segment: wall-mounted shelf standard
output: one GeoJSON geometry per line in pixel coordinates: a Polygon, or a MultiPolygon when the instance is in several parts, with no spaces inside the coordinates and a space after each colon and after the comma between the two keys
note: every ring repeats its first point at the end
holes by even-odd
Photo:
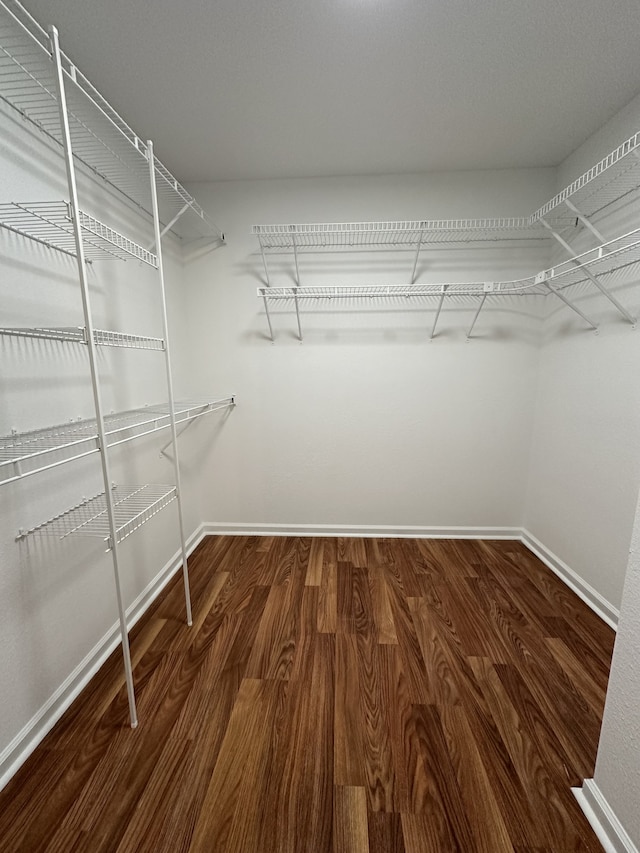
{"type": "MultiPolygon", "coordinates": [[[[0,97],[53,140],[62,145],[64,141],[58,107],[58,84],[55,55],[59,55],[60,69],[66,92],[68,122],[74,157],[152,217],[153,207],[148,180],[150,153],[147,145],[129,126],[66,55],[53,46],[50,34],[15,0],[1,0],[0,5],[0,97]]],[[[209,237],[212,248],[224,244],[224,235],[201,207],[162,163],[155,159],[154,164],[158,187],[159,214],[164,230],[174,230],[179,218],[189,219],[189,230],[197,237],[209,237]]]]}
{"type": "MultiPolygon", "coordinates": [[[[78,420],[47,428],[12,434],[0,437],[0,485],[12,482],[22,478],[98,452],[99,448],[97,422],[94,418],[78,420]]],[[[109,448],[171,427],[171,416],[167,404],[159,404],[104,416],[105,434],[109,448]]],[[[174,403],[174,413],[176,425],[186,425],[207,414],[233,407],[235,403],[234,396],[207,401],[187,401],[174,403]]]]}
{"type": "MultiPolygon", "coordinates": [[[[19,530],[16,538],[20,540],[35,534],[54,536],[60,540],[72,535],[95,537],[102,539],[107,543],[107,550],[111,550],[113,546],[107,508],[106,496],[104,492],[89,499],[85,499],[75,506],[32,528],[19,530]]],[[[163,485],[116,486],[110,491],[116,519],[116,544],[119,544],[136,530],[176,499],[177,495],[175,486],[163,485]]]]}
{"type": "Polygon", "coordinates": [[[593,328],[598,328],[569,298],[563,291],[575,285],[588,282],[595,284],[626,320],[635,325],[636,320],[602,284],[601,279],[617,270],[640,263],[640,228],[628,233],[548,269],[523,279],[495,282],[438,283],[405,285],[377,285],[302,287],[258,287],[257,294],[263,299],[271,341],[274,337],[269,308],[271,302],[293,302],[295,307],[299,339],[302,340],[300,303],[305,301],[358,300],[403,300],[405,305],[420,297],[437,297],[438,306],[431,334],[433,339],[444,300],[456,297],[478,297],[480,303],[467,336],[469,338],[487,297],[556,296],[577,313],[593,328]]]}
{"type": "MultiPolygon", "coordinates": [[[[14,337],[20,337],[41,339],[72,343],[88,344],[88,332],[85,326],[77,327],[10,327],[0,328],[0,335],[14,337]]],[[[93,338],[95,345],[100,346],[119,347],[165,351],[165,341],[161,338],[136,335],[116,331],[93,329],[93,338]]]]}
{"type": "MultiPolygon", "coordinates": [[[[76,258],[75,231],[71,206],[64,201],[56,202],[6,203],[0,205],[0,226],[76,258]]],[[[123,260],[136,259],[156,268],[158,264],[156,255],[120,234],[116,231],[83,211],[79,211],[80,224],[83,237],[85,259],[92,260],[117,258],[123,260]]]]}

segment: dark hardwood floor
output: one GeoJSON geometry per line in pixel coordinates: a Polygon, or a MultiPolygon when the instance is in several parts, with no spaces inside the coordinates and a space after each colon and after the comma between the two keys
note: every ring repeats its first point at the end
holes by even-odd
{"type": "Polygon", "coordinates": [[[178,577],[132,633],[140,728],[129,729],[120,653],[116,652],[0,796],[0,851],[109,851],[290,853],[402,853],[558,853],[602,850],[569,789],[592,775],[614,634],[520,543],[429,540],[214,537],[204,540],[191,560],[194,627],[184,625],[181,581],[178,577]]]}

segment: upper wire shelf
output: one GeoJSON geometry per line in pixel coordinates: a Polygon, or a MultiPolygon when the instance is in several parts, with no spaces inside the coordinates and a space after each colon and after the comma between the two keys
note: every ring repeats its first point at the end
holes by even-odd
{"type": "Polygon", "coordinates": [[[640,130],[528,217],[520,217],[485,219],[425,220],[379,222],[254,225],[251,231],[258,239],[262,251],[290,251],[352,249],[360,247],[393,249],[426,247],[436,244],[546,239],[550,235],[547,226],[560,231],[576,225],[576,216],[591,217],[640,189],[640,130]]]}
{"type": "MultiPolygon", "coordinates": [[[[147,214],[151,216],[151,202],[147,146],[65,54],[60,53],[66,91],[72,145],[75,157],[92,171],[126,196],[147,214]]],[[[62,142],[59,117],[55,73],[49,35],[17,0],[0,0],[0,98],[58,143],[62,142]]],[[[156,157],[155,170],[161,222],[179,236],[173,226],[179,217],[187,213],[190,226],[197,236],[212,238],[213,245],[223,245],[224,235],[193,197],[156,157]]]]}
{"type": "MultiPolygon", "coordinates": [[[[30,239],[76,258],[76,248],[73,219],[70,205],[62,200],[53,202],[9,203],[0,203],[0,226],[30,239]]],[[[157,256],[83,211],[80,211],[80,227],[82,232],[85,255],[87,260],[110,259],[117,258],[123,260],[134,258],[156,268],[158,264],[157,256]]]]}
{"type": "MultiPolygon", "coordinates": [[[[5,484],[91,454],[98,451],[98,434],[96,419],[83,419],[64,424],[21,433],[16,432],[0,437],[0,485],[5,484]]],[[[168,404],[161,404],[126,411],[105,416],[104,421],[108,448],[169,428],[171,422],[168,404]]],[[[227,397],[206,401],[186,401],[175,403],[174,409],[176,425],[187,424],[204,415],[235,406],[235,397],[227,397]]]]}
{"type": "MultiPolygon", "coordinates": [[[[102,492],[94,497],[82,500],[79,504],[32,528],[19,530],[16,539],[20,540],[35,534],[56,536],[60,540],[72,535],[95,537],[105,540],[109,551],[113,546],[111,539],[107,509],[106,494],[102,492]]],[[[138,486],[119,486],[112,488],[112,496],[116,525],[116,544],[120,543],[173,501],[177,496],[176,487],[167,485],[147,485],[138,486]]]]}
{"type": "Polygon", "coordinates": [[[525,217],[484,219],[390,221],[384,222],[286,224],[253,226],[252,232],[258,239],[262,248],[269,250],[314,250],[364,247],[394,249],[415,248],[417,244],[478,242],[489,241],[547,239],[546,228],[539,222],[532,223],[525,217]]]}
{"type": "Polygon", "coordinates": [[[571,210],[577,208],[581,214],[590,217],[596,215],[612,204],[637,191],[640,187],[640,130],[566,187],[532,215],[529,220],[532,224],[544,218],[564,204],[571,210]]]}
{"type": "MultiPolygon", "coordinates": [[[[16,337],[23,337],[84,344],[88,344],[88,333],[85,326],[76,327],[6,327],[0,328],[0,335],[16,337]]],[[[136,335],[115,331],[94,329],[94,343],[99,346],[105,346],[155,350],[164,351],[166,342],[160,338],[136,335]]]]}

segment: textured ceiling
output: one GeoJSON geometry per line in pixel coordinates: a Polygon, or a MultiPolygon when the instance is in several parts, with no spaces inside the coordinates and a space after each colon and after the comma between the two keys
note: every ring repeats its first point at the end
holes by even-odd
{"type": "Polygon", "coordinates": [[[159,156],[182,181],[364,174],[556,165],[640,90],[640,3],[636,0],[182,0],[25,0],[26,6],[42,24],[57,24],[62,47],[141,136],[153,138],[159,156]]]}

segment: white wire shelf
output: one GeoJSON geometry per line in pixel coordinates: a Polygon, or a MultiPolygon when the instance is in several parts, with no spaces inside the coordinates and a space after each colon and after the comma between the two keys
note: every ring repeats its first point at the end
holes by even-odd
{"type": "Polygon", "coordinates": [[[300,340],[302,336],[300,316],[300,304],[306,301],[359,300],[407,300],[434,297],[439,299],[436,321],[445,299],[465,297],[480,298],[481,302],[474,323],[487,297],[554,296],[559,298],[583,318],[592,327],[597,328],[564,293],[566,289],[578,284],[589,282],[596,285],[626,319],[635,324],[636,318],[631,316],[607,290],[602,280],[615,271],[640,264],[640,229],[636,229],[598,247],[575,256],[567,261],[528,277],[508,281],[387,285],[258,287],[257,294],[264,302],[271,341],[274,337],[268,306],[272,302],[294,302],[300,340]]]}
{"type": "MultiPolygon", "coordinates": [[[[147,146],[63,52],[61,58],[67,98],[71,136],[75,156],[92,171],[121,192],[146,213],[151,215],[151,205],[147,146]]],[[[0,97],[60,145],[62,140],[58,110],[55,72],[49,35],[17,0],[0,0],[0,97]]],[[[224,244],[224,235],[202,208],[161,162],[155,157],[155,168],[161,219],[164,225],[172,228],[178,216],[187,214],[195,231],[199,236],[212,238],[214,245],[224,244]]]]}
{"type": "MultiPolygon", "coordinates": [[[[83,501],[66,511],[30,529],[21,529],[16,538],[20,540],[35,534],[53,536],[61,540],[73,535],[95,537],[105,540],[109,551],[113,546],[110,535],[106,496],[104,492],[83,501]]],[[[166,485],[143,485],[141,486],[117,486],[112,489],[116,526],[116,543],[120,543],[177,498],[176,486],[166,485]]]]}
{"type": "MultiPolygon", "coordinates": [[[[98,452],[98,434],[96,419],[83,419],[59,425],[0,437],[0,486],[25,477],[98,452]]],[[[169,428],[170,424],[170,411],[167,404],[160,404],[105,416],[104,421],[108,448],[169,428]]],[[[174,406],[176,425],[185,425],[204,415],[233,407],[236,399],[232,396],[206,401],[189,401],[177,402],[174,406]]]]}
{"type": "Polygon", "coordinates": [[[264,250],[307,251],[365,248],[378,248],[391,249],[414,248],[419,244],[457,243],[518,240],[546,240],[548,236],[546,229],[538,222],[531,223],[528,217],[511,218],[407,221],[254,225],[252,231],[264,250]]]}
{"type": "Polygon", "coordinates": [[[560,192],[533,214],[529,221],[533,223],[547,217],[562,205],[572,204],[582,214],[588,217],[596,215],[610,205],[637,191],[640,187],[640,130],[615,149],[560,192]]]}
{"type": "MultiPolygon", "coordinates": [[[[76,249],[73,222],[70,205],[63,201],[57,202],[5,203],[0,204],[0,226],[30,239],[67,254],[76,257],[76,249]]],[[[120,234],[95,218],[81,211],[80,220],[84,247],[87,260],[110,259],[117,258],[123,260],[134,258],[156,268],[158,263],[156,255],[120,234]]]]}
{"type": "Polygon", "coordinates": [[[372,285],[296,287],[257,287],[257,295],[269,301],[298,300],[367,299],[397,297],[439,296],[444,293],[447,297],[458,296],[476,296],[488,293],[499,296],[528,295],[549,295],[550,290],[541,283],[548,281],[564,288],[590,280],[587,273],[602,277],[616,270],[640,263],[640,228],[624,235],[539,273],[521,279],[492,282],[463,282],[402,285],[372,285]]]}
{"type": "MultiPolygon", "coordinates": [[[[0,335],[41,339],[65,342],[87,344],[88,340],[88,334],[85,327],[0,327],[0,335]]],[[[94,341],[96,345],[101,346],[119,347],[163,351],[166,343],[160,338],[136,335],[115,331],[94,329],[94,341]]]]}

